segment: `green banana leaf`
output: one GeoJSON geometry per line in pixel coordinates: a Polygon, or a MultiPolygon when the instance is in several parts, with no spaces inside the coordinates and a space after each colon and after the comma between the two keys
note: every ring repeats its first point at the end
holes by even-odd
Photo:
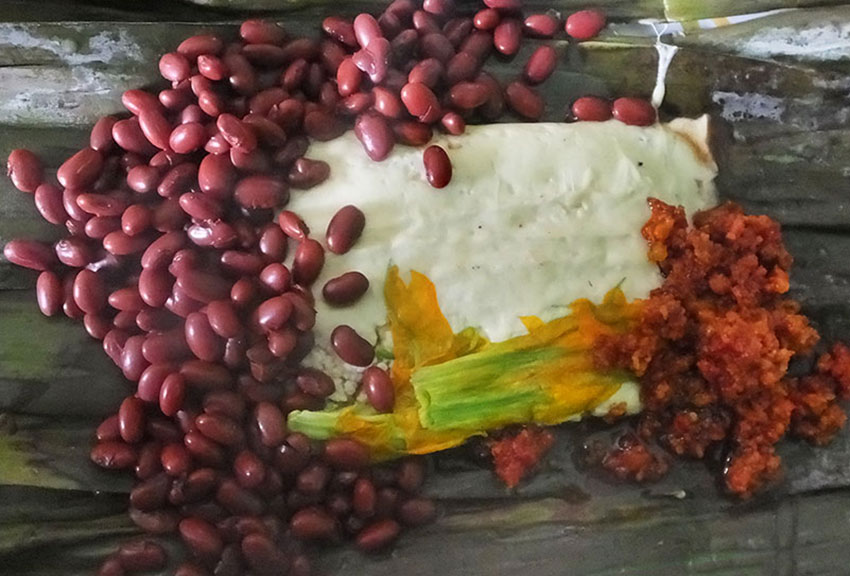
{"type": "MultiPolygon", "coordinates": [[[[577,574],[845,574],[850,556],[850,432],[823,450],[791,442],[781,447],[787,471],[784,484],[753,502],[737,503],[720,497],[713,479],[722,463],[679,463],[661,483],[645,487],[613,484],[578,465],[583,444],[613,433],[587,423],[558,429],[558,442],[543,471],[515,493],[507,493],[486,468],[473,464],[463,450],[437,455],[426,491],[440,502],[441,516],[435,525],[406,533],[393,553],[372,559],[346,548],[323,551],[318,566],[326,574],[500,574],[524,571],[534,575],[577,574]]],[[[850,116],[846,112],[848,41],[831,51],[778,48],[763,41],[768,33],[789,39],[805,38],[814,31],[850,25],[850,8],[840,7],[791,11],[748,23],[671,38],[681,48],[669,70],[665,115],[695,115],[708,111],[725,120],[719,184],[723,196],[780,219],[796,262],[793,289],[827,340],[850,337],[850,180],[850,116]]],[[[92,430],[130,390],[129,384],[76,322],[40,316],[32,292],[35,275],[0,260],[0,412],[10,413],[18,430],[0,432],[0,574],[52,576],[87,574],[120,542],[139,533],[124,514],[130,478],[96,469],[87,459],[92,430]]],[[[322,15],[342,10],[340,1],[210,0],[190,3],[168,2],[129,6],[122,2],[54,3],[9,2],[0,7],[0,157],[16,146],[37,149],[51,169],[87,140],[87,128],[99,115],[119,111],[122,90],[157,83],[156,58],[184,37],[205,29],[233,35],[227,22],[250,10],[266,10],[295,33],[314,31],[322,15]]],[[[654,86],[657,55],[653,38],[609,35],[581,46],[557,43],[562,65],[542,90],[548,101],[548,119],[561,120],[570,101],[581,94],[649,94],[654,86]]],[[[663,17],[690,20],[745,11],[841,2],[613,0],[598,2],[616,19],[663,17]]],[[[29,195],[16,192],[6,180],[0,182],[0,243],[20,235],[50,241],[56,232],[40,220],[29,195]]],[[[491,63],[504,79],[517,76],[534,45],[530,43],[516,59],[491,63]]],[[[529,3],[534,8],[568,11],[588,3],[578,0],[529,3]]],[[[379,6],[375,2],[344,3],[347,12],[379,6]]]]}

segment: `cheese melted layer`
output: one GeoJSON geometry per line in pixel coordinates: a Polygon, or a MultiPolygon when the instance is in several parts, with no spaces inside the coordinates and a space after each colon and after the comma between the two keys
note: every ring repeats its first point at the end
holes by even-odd
{"type": "MultiPolygon", "coordinates": [[[[433,142],[446,148],[455,171],[451,183],[441,191],[431,188],[425,180],[421,149],[398,145],[388,159],[378,164],[368,159],[351,131],[334,141],[313,143],[307,157],[324,160],[332,166],[331,178],[310,191],[294,192],[289,207],[303,217],[315,238],[322,240],[328,223],[340,206],[353,203],[367,215],[365,232],[349,253],[339,256],[327,252],[325,266],[316,284],[318,290],[329,279],[354,269],[367,275],[372,287],[356,305],[344,308],[328,307],[317,293],[316,344],[328,347],[330,333],[337,325],[348,324],[373,343],[388,319],[382,290],[389,266],[397,265],[403,275],[413,269],[427,276],[436,287],[440,307],[455,333],[472,326],[496,343],[526,332],[519,317],[534,315],[546,321],[565,315],[568,305],[581,297],[600,302],[607,291],[619,284],[629,299],[645,297],[662,282],[657,268],[648,261],[640,229],[650,215],[646,200],[649,196],[683,206],[689,214],[715,204],[714,163],[697,152],[700,146],[663,124],[642,129],[613,121],[602,123],[552,124],[500,124],[468,127],[464,136],[441,136],[433,142]]],[[[689,133],[700,121],[677,121],[689,133]]]]}

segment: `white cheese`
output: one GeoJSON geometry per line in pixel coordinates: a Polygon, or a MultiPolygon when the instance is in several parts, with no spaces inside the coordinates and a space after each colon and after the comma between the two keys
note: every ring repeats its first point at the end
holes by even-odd
{"type": "MultiPolygon", "coordinates": [[[[368,159],[352,133],[329,142],[312,144],[307,157],[325,160],[332,168],[330,179],[310,191],[293,193],[289,208],[303,217],[317,240],[324,242],[324,230],[337,209],[349,203],[358,206],[366,215],[366,231],[349,253],[340,256],[327,252],[325,266],[316,284],[317,308],[316,343],[327,350],[332,329],[346,323],[374,344],[386,319],[383,288],[387,267],[397,264],[404,278],[411,269],[425,274],[435,285],[441,309],[455,331],[474,326],[495,342],[525,333],[519,317],[533,314],[547,321],[563,315],[571,302],[581,297],[597,301],[619,283],[629,298],[644,297],[662,282],[657,268],[646,259],[646,244],[639,231],[650,214],[646,201],[649,196],[684,206],[689,214],[717,203],[713,182],[717,167],[699,151],[702,146],[679,133],[705,133],[700,121],[679,121],[676,130],[663,126],[637,129],[612,120],[605,123],[545,124],[503,124],[468,127],[464,136],[441,136],[434,142],[446,148],[453,165],[453,179],[445,189],[435,190],[424,179],[421,149],[397,146],[391,156],[379,164],[368,159]],[[336,308],[325,305],[319,291],[326,280],[355,269],[368,276],[371,288],[355,306],[336,308]]],[[[331,374],[348,382],[356,377],[357,371],[341,366],[331,374]]],[[[328,354],[318,350],[315,360],[328,371],[328,354]]]]}

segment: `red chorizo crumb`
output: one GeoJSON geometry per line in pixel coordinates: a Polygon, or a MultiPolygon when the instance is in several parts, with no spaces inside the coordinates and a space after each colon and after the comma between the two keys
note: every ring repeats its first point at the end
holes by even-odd
{"type": "Polygon", "coordinates": [[[633,433],[626,433],[618,438],[614,447],[606,453],[601,462],[602,466],[621,480],[631,480],[639,482],[650,482],[658,480],[666,474],[669,468],[669,463],[666,459],[650,450],[646,443],[633,433]]]}
{"type": "Polygon", "coordinates": [[[606,414],[602,417],[605,422],[609,424],[613,424],[627,415],[627,409],[628,407],[626,402],[619,402],[610,406],[610,407],[606,414]]]}
{"type": "Polygon", "coordinates": [[[786,377],[791,358],[810,352],[819,337],[795,301],[786,298],[792,259],[782,242],[779,224],[767,217],[746,215],[739,206],[729,203],[694,215],[693,226],[689,226],[683,209],[651,199],[652,216],[641,231],[649,244],[649,259],[658,263],[665,282],[645,300],[640,322],[626,334],[601,339],[596,346],[596,363],[603,368],[629,369],[639,376],[644,410],[637,428],[641,442],[619,443],[602,464],[618,476],[641,481],[657,479],[660,468],[643,441],[657,441],[676,455],[702,459],[712,445],[729,446],[724,481],[730,492],[746,498],[781,475],[781,464],[773,446],[788,432],[818,445],[829,442],[847,419],[837,402],[850,398],[850,349],[840,344],[819,359],[816,373],[796,380],[786,377]]]}
{"type": "Polygon", "coordinates": [[[495,473],[510,488],[516,487],[523,478],[536,467],[543,456],[547,453],[554,443],[554,437],[550,431],[542,428],[530,427],[525,427],[517,433],[505,435],[498,439],[490,440],[490,451],[493,458],[495,473]]]}

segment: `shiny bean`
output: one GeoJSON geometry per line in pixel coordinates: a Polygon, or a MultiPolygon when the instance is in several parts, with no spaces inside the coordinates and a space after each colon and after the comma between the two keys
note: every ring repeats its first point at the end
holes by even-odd
{"type": "MultiPolygon", "coordinates": [[[[8,241],[4,248],[4,256],[10,262],[19,266],[40,271],[48,270],[55,264],[57,255],[64,264],[62,257],[64,252],[58,245],[62,243],[69,244],[72,239],[60,241],[57,245],[55,254],[49,246],[36,241],[20,239],[8,241]]],[[[73,263],[80,262],[85,259],[75,249],[73,263]]],[[[69,261],[72,255],[69,253],[69,261]]]]}
{"type": "Polygon", "coordinates": [[[657,118],[656,111],[652,106],[650,102],[644,99],[638,98],[623,97],[614,101],[612,107],[612,113],[614,118],[628,125],[635,126],[649,126],[655,123],[657,118]]]}
{"type": "Polygon", "coordinates": [[[555,68],[557,61],[557,53],[553,47],[544,45],[539,47],[535,51],[530,57],[524,69],[524,77],[529,84],[538,84],[543,82],[551,75],[555,68]]]}
{"type": "Polygon", "coordinates": [[[282,264],[276,263],[272,263],[263,268],[259,276],[260,282],[270,290],[276,293],[281,294],[288,290],[291,284],[291,275],[289,270],[282,264]]]}
{"type": "Polygon", "coordinates": [[[244,434],[238,423],[224,416],[211,414],[201,414],[195,420],[195,424],[201,434],[214,441],[226,446],[234,446],[241,445],[245,439],[244,434]]]}
{"type": "MultiPolygon", "coordinates": [[[[300,129],[304,120],[305,112],[305,107],[304,103],[294,98],[288,98],[280,103],[270,111],[270,118],[274,120],[288,132],[300,129]]],[[[295,146],[304,141],[303,137],[296,137],[288,143],[295,146]]],[[[287,147],[278,154],[284,154],[287,147]]],[[[306,150],[306,144],[303,149],[306,150]]]]}
{"type": "Polygon", "coordinates": [[[161,150],[169,149],[169,139],[172,129],[171,124],[159,110],[153,109],[145,109],[138,115],[139,125],[143,133],[150,143],[161,150]]]}
{"type": "Polygon", "coordinates": [[[379,25],[376,19],[369,14],[361,13],[354,19],[353,26],[353,30],[357,43],[363,48],[368,47],[372,40],[382,37],[382,33],[379,25]]]}
{"type": "Polygon", "coordinates": [[[435,121],[439,118],[441,112],[439,102],[436,96],[427,85],[419,83],[412,82],[405,85],[401,91],[401,99],[410,114],[416,117],[422,122],[427,123],[431,123],[435,121]]]}
{"type": "Polygon", "coordinates": [[[287,92],[283,88],[277,87],[272,87],[259,92],[250,99],[248,104],[250,113],[266,117],[269,113],[271,109],[282,101],[287,97],[287,92]]]}
{"type": "Polygon", "coordinates": [[[62,196],[62,190],[52,184],[44,183],[37,187],[34,194],[34,200],[36,208],[42,217],[51,224],[60,225],[69,217],[63,205],[62,196]]]}
{"type": "Polygon", "coordinates": [[[387,158],[393,149],[395,142],[395,137],[392,131],[384,117],[375,113],[368,113],[359,115],[355,123],[354,132],[370,159],[378,162],[387,158]]]}
{"type": "MultiPolygon", "coordinates": [[[[170,111],[181,111],[193,102],[194,98],[188,84],[184,84],[181,88],[175,89],[166,89],[159,92],[158,98],[163,107],[170,111]]],[[[182,115],[177,119],[182,121],[182,115]]]]}
{"type": "Polygon", "coordinates": [[[484,0],[484,4],[489,8],[498,10],[511,11],[521,9],[523,4],[522,0],[484,0]]]}
{"type": "Polygon", "coordinates": [[[61,281],[55,273],[48,271],[43,271],[38,277],[36,285],[36,295],[39,308],[44,315],[51,316],[58,314],[61,308],[64,295],[61,281]]]}
{"type": "Polygon", "coordinates": [[[161,453],[161,462],[163,470],[172,477],[181,477],[186,475],[191,468],[191,458],[185,446],[180,443],[169,443],[164,446],[161,453]]]}
{"type": "Polygon", "coordinates": [[[73,287],[75,278],[75,274],[68,274],[63,279],[63,311],[66,316],[73,319],[82,319],[85,314],[76,303],[73,297],[73,287]]]}
{"type": "Polygon", "coordinates": [[[204,157],[199,166],[198,171],[198,181],[201,191],[217,199],[226,199],[232,191],[232,185],[236,177],[236,173],[235,169],[227,155],[219,155],[211,154],[204,157]]]}
{"type": "Polygon", "coordinates": [[[452,166],[451,161],[444,149],[436,145],[427,147],[423,154],[423,163],[425,168],[426,178],[431,186],[438,189],[443,188],[451,181],[452,173],[452,166]]]}
{"type": "Polygon", "coordinates": [[[612,107],[610,102],[604,99],[592,96],[588,96],[577,99],[571,106],[571,113],[576,120],[582,121],[603,122],[612,118],[612,107]]]}
{"type": "Polygon", "coordinates": [[[318,507],[308,507],[300,510],[294,514],[290,520],[290,528],[294,537],[303,541],[331,541],[337,539],[339,532],[339,528],[334,517],[325,510],[318,507]]]}
{"type": "MultiPolygon", "coordinates": [[[[304,286],[308,286],[314,282],[321,271],[325,261],[324,250],[320,243],[315,240],[309,238],[300,242],[296,248],[292,266],[292,277],[296,283],[304,286]]],[[[351,233],[349,237],[356,240],[356,226],[342,228],[342,224],[348,223],[343,221],[340,225],[343,231],[335,234],[336,239],[338,236],[340,242],[344,242],[347,237],[342,236],[343,233],[351,233]]]]}
{"type": "Polygon", "coordinates": [[[163,78],[172,82],[179,82],[188,78],[191,72],[191,67],[187,58],[178,52],[163,54],[159,61],[159,69],[163,78]]]}
{"type": "Polygon", "coordinates": [[[79,271],[75,277],[73,288],[73,296],[75,301],[82,311],[88,314],[95,314],[101,311],[106,305],[106,297],[105,288],[102,280],[98,273],[88,269],[84,269],[79,271]]]}
{"type": "Polygon", "coordinates": [[[108,297],[108,304],[117,310],[124,311],[139,311],[144,307],[144,303],[141,298],[137,286],[134,285],[119,289],[111,293],[108,297]]]}
{"type": "Polygon", "coordinates": [[[145,157],[151,156],[157,149],[150,143],[142,130],[137,116],[129,119],[117,121],[112,128],[112,136],[117,145],[126,151],[135,153],[145,157]]]}
{"type": "Polygon", "coordinates": [[[474,56],[467,52],[460,52],[451,58],[446,67],[446,79],[449,84],[453,85],[459,82],[471,80],[477,75],[479,68],[479,61],[474,56]]]}
{"type": "Polygon", "coordinates": [[[219,445],[198,432],[190,432],[185,435],[184,440],[184,444],[187,450],[191,455],[194,461],[213,467],[221,467],[225,465],[226,461],[225,453],[219,445]]]}
{"type": "Polygon", "coordinates": [[[193,471],[188,474],[184,487],[184,496],[187,502],[192,502],[197,501],[209,495],[216,486],[218,479],[218,475],[215,470],[208,468],[201,468],[193,471]]]}
{"type": "Polygon", "coordinates": [[[356,36],[352,22],[343,18],[335,16],[329,16],[322,21],[322,30],[330,37],[352,48],[356,48],[358,44],[357,36],[356,36]]]}
{"type": "Polygon", "coordinates": [[[523,24],[526,34],[534,37],[543,38],[552,38],[558,30],[560,26],[560,21],[553,13],[545,13],[543,14],[536,14],[530,15],[525,19],[523,24]]]}
{"type": "Polygon", "coordinates": [[[180,535],[187,547],[196,555],[203,559],[208,560],[218,559],[224,546],[223,542],[219,533],[215,526],[197,517],[188,517],[180,521],[179,528],[180,535]]]}
{"type": "Polygon", "coordinates": [[[199,312],[188,314],[185,321],[185,336],[186,342],[189,348],[195,356],[202,360],[213,362],[220,360],[224,351],[224,343],[212,329],[206,315],[199,312]]]}
{"type": "Polygon", "coordinates": [[[104,337],[103,344],[104,351],[117,366],[122,367],[122,356],[125,343],[128,338],[126,332],[119,330],[112,330],[104,337]]]}
{"type": "Polygon", "coordinates": [[[194,122],[180,124],[174,128],[169,135],[168,144],[173,151],[179,154],[189,154],[201,148],[206,140],[207,135],[206,130],[201,123],[194,122]]]}
{"type": "Polygon", "coordinates": [[[226,108],[225,102],[221,96],[212,89],[202,90],[198,95],[198,105],[205,114],[211,117],[216,118],[224,112],[226,108]]]}
{"type": "Polygon", "coordinates": [[[493,29],[500,23],[500,16],[499,11],[491,8],[485,8],[476,13],[473,18],[473,24],[476,29],[488,31],[493,29]]]}
{"type": "Polygon", "coordinates": [[[131,236],[135,236],[144,232],[149,229],[152,217],[151,212],[145,205],[139,204],[134,204],[127,207],[121,215],[121,227],[125,234],[131,236]]]}
{"type": "Polygon", "coordinates": [[[490,89],[485,85],[479,82],[462,81],[452,86],[449,92],[449,100],[455,107],[466,110],[474,109],[485,104],[490,96],[490,89]]]}
{"type": "Polygon", "coordinates": [[[83,188],[94,183],[100,175],[103,168],[103,158],[100,153],[90,148],[86,148],[74,154],[60,166],[57,172],[57,178],[62,186],[66,188],[83,188]]]}
{"type": "Polygon", "coordinates": [[[244,178],[238,182],[233,193],[234,199],[239,205],[249,209],[266,209],[273,208],[281,204],[285,204],[288,199],[289,192],[285,183],[274,176],[263,176],[257,175],[244,178]]]}
{"type": "Polygon", "coordinates": [[[139,114],[146,109],[158,109],[160,105],[156,97],[146,91],[138,89],[126,90],[122,95],[122,103],[128,111],[135,115],[139,114]]]}
{"type": "Polygon", "coordinates": [[[198,173],[198,167],[192,163],[183,163],[175,166],[166,172],[157,188],[157,193],[164,198],[178,197],[189,190],[197,181],[198,173]]]}
{"type": "Polygon", "coordinates": [[[269,447],[274,447],[279,445],[284,441],[285,435],[285,418],[282,412],[273,404],[269,402],[259,402],[254,409],[254,416],[259,432],[262,444],[269,447]]]}
{"type": "Polygon", "coordinates": [[[231,288],[230,295],[230,299],[234,304],[236,306],[241,308],[252,302],[255,296],[256,296],[257,290],[256,284],[249,278],[241,278],[235,282],[231,288]]]}
{"type": "Polygon", "coordinates": [[[430,141],[433,135],[433,130],[429,125],[421,123],[417,121],[403,121],[397,123],[393,126],[393,130],[399,143],[411,146],[420,146],[425,144],[430,141]]]}
{"type": "Polygon", "coordinates": [[[377,492],[373,483],[368,478],[360,477],[354,484],[352,495],[352,506],[355,514],[361,518],[368,518],[374,515],[377,496],[377,492]]]}
{"type": "Polygon", "coordinates": [[[248,152],[256,148],[257,144],[257,140],[255,132],[250,126],[231,114],[224,113],[217,118],[216,125],[220,132],[225,139],[231,146],[243,149],[244,151],[248,152]]]}
{"type": "Polygon", "coordinates": [[[165,331],[169,330],[175,326],[178,318],[167,310],[158,308],[151,308],[145,307],[136,314],[136,323],[139,329],[145,332],[158,331],[165,331]]]}
{"type": "MultiPolygon", "coordinates": [[[[365,216],[362,211],[355,206],[349,205],[340,209],[332,218],[328,225],[326,232],[326,239],[329,250],[336,254],[346,254],[360,237],[365,227],[366,221],[365,216]]],[[[303,283],[297,280],[298,283],[303,283]]]]}
{"type": "Polygon", "coordinates": [[[198,72],[205,77],[213,81],[219,81],[224,79],[228,76],[228,71],[226,66],[222,60],[216,56],[209,54],[205,54],[198,56],[197,61],[198,72]]]}
{"type": "Polygon", "coordinates": [[[90,458],[94,463],[103,468],[115,470],[132,468],[135,464],[136,460],[136,453],[132,446],[122,441],[106,441],[95,444],[90,453],[90,458]]]}
{"type": "Polygon", "coordinates": [[[370,457],[369,449],[365,446],[354,440],[343,438],[334,438],[327,441],[324,448],[324,454],[325,460],[335,468],[341,470],[355,470],[363,468],[369,463],[370,457]]]}
{"type": "Polygon", "coordinates": [[[515,81],[508,85],[505,92],[507,101],[512,110],[522,117],[531,120],[538,120],[542,117],[544,110],[544,102],[538,93],[528,86],[520,82],[515,81]]]}
{"type": "Polygon", "coordinates": [[[134,508],[144,511],[150,511],[158,509],[165,505],[167,496],[171,485],[171,480],[167,474],[160,473],[134,486],[130,493],[130,505],[134,508]]]}
{"type": "Polygon", "coordinates": [[[86,222],[84,229],[85,234],[88,238],[101,240],[110,233],[115,231],[121,229],[121,221],[119,218],[111,217],[93,217],[86,222]]]}
{"type": "Polygon", "coordinates": [[[128,172],[126,178],[127,185],[134,191],[141,194],[149,193],[157,188],[161,180],[162,176],[159,169],[146,165],[141,165],[131,168],[128,172]]]}
{"type": "Polygon", "coordinates": [[[200,302],[207,303],[227,297],[231,287],[231,283],[219,276],[205,272],[199,271],[193,271],[178,277],[177,284],[186,292],[188,296],[200,302]]]}
{"type": "Polygon", "coordinates": [[[303,190],[311,188],[325,181],[330,176],[330,166],[324,161],[305,158],[297,158],[294,162],[288,173],[288,183],[294,188],[303,190]]]}
{"type": "Polygon", "coordinates": [[[335,387],[333,379],[325,373],[315,369],[307,368],[300,370],[296,378],[296,384],[301,391],[312,396],[320,398],[324,398],[334,393],[335,387]]]}
{"type": "Polygon", "coordinates": [[[190,104],[182,109],[178,117],[178,123],[183,124],[195,122],[196,123],[204,123],[208,118],[202,109],[196,104],[190,104]]]}
{"type": "Polygon", "coordinates": [[[95,123],[90,134],[90,148],[99,152],[104,153],[112,151],[115,147],[115,143],[112,134],[112,129],[117,120],[114,116],[104,116],[95,123]]]}
{"type": "MultiPolygon", "coordinates": [[[[258,91],[257,74],[252,64],[245,56],[250,52],[244,47],[242,53],[224,53],[223,60],[229,71],[230,75],[228,79],[230,86],[239,94],[243,96],[252,96],[258,91]]],[[[245,110],[241,111],[236,108],[238,101],[234,100],[230,102],[233,112],[243,114],[245,110]]]]}
{"type": "Polygon", "coordinates": [[[342,96],[348,96],[359,91],[362,78],[362,72],[353,61],[350,57],[343,60],[336,72],[336,78],[339,94],[342,96]]]}
{"type": "Polygon", "coordinates": [[[235,458],[233,464],[233,469],[235,477],[239,484],[245,488],[255,488],[262,484],[265,478],[266,471],[263,463],[257,455],[247,450],[242,450],[235,458]]]}
{"type": "MultiPolygon", "coordinates": [[[[101,341],[113,327],[113,322],[106,318],[100,315],[88,313],[84,315],[83,320],[84,327],[87,333],[93,338],[101,341]]],[[[115,327],[119,327],[117,323],[115,327]]]]}
{"type": "Polygon", "coordinates": [[[361,298],[369,288],[369,282],[365,275],[356,271],[351,271],[327,281],[323,287],[322,294],[326,302],[334,306],[346,306],[352,304],[361,298]]]}
{"type": "Polygon", "coordinates": [[[293,306],[290,300],[281,296],[277,296],[269,299],[260,304],[257,309],[257,321],[262,328],[268,331],[277,330],[281,329],[291,316],[293,310],[293,306]]]}
{"type": "Polygon", "coordinates": [[[282,44],[286,39],[286,34],[285,30],[276,24],[265,20],[255,19],[243,21],[240,27],[240,36],[246,44],[282,44]]]}
{"type": "Polygon", "coordinates": [[[577,11],[570,15],[566,21],[565,30],[569,36],[579,41],[590,40],[599,34],[606,24],[606,18],[604,13],[598,10],[593,9],[577,11]]]}
{"type": "Polygon", "coordinates": [[[125,399],[120,406],[118,414],[120,436],[126,442],[131,444],[140,441],[144,434],[145,417],[144,410],[144,405],[141,399],[131,396],[125,399]]]}
{"type": "Polygon", "coordinates": [[[441,123],[447,133],[454,135],[460,135],[464,133],[466,128],[466,124],[465,121],[461,115],[455,112],[448,112],[441,118],[441,123]]]}
{"type": "Polygon", "coordinates": [[[368,402],[380,413],[386,413],[391,412],[394,406],[395,396],[394,386],[388,373],[384,370],[378,367],[373,366],[368,368],[363,372],[362,379],[362,388],[366,395],[368,402]]]}
{"type": "Polygon", "coordinates": [[[412,16],[412,23],[416,31],[422,36],[431,33],[437,33],[442,32],[438,22],[434,16],[423,10],[416,10],[412,16]]]}
{"type": "Polygon", "coordinates": [[[342,325],[335,328],[331,335],[331,345],[337,355],[344,361],[355,366],[366,366],[370,364],[374,357],[374,350],[371,344],[354,331],[350,326],[342,325]]]}
{"type": "Polygon", "coordinates": [[[165,377],[160,388],[159,397],[159,405],[162,413],[168,416],[173,416],[182,408],[185,397],[185,382],[182,376],[177,373],[172,373],[165,377]]]}
{"type": "Polygon", "coordinates": [[[187,38],[180,43],[177,48],[177,52],[192,60],[203,54],[219,54],[223,49],[223,42],[215,36],[206,34],[201,34],[187,38]]]}
{"type": "Polygon", "coordinates": [[[166,363],[154,363],[147,367],[139,378],[138,386],[136,395],[142,400],[149,403],[154,403],[158,401],[162,385],[164,380],[174,369],[173,365],[166,363]]]}
{"type": "Polygon", "coordinates": [[[141,266],[145,269],[161,268],[166,264],[171,262],[177,252],[181,250],[186,244],[186,237],[184,233],[180,231],[171,231],[162,235],[151,243],[144,252],[141,258],[141,266]]]}
{"type": "Polygon", "coordinates": [[[364,528],[358,535],[355,542],[358,548],[364,551],[371,552],[379,550],[384,548],[393,542],[398,536],[400,532],[400,526],[396,521],[387,519],[376,522],[364,528]]]}
{"type": "Polygon", "coordinates": [[[159,307],[163,306],[171,293],[172,289],[172,280],[169,276],[166,271],[161,268],[146,268],[142,270],[139,279],[139,292],[142,299],[146,304],[152,307],[159,307]]]}
{"type": "Polygon", "coordinates": [[[24,149],[15,149],[9,154],[7,164],[7,174],[11,179],[13,184],[19,191],[33,193],[42,182],[43,172],[41,162],[37,156],[31,151],[24,149]]]}

